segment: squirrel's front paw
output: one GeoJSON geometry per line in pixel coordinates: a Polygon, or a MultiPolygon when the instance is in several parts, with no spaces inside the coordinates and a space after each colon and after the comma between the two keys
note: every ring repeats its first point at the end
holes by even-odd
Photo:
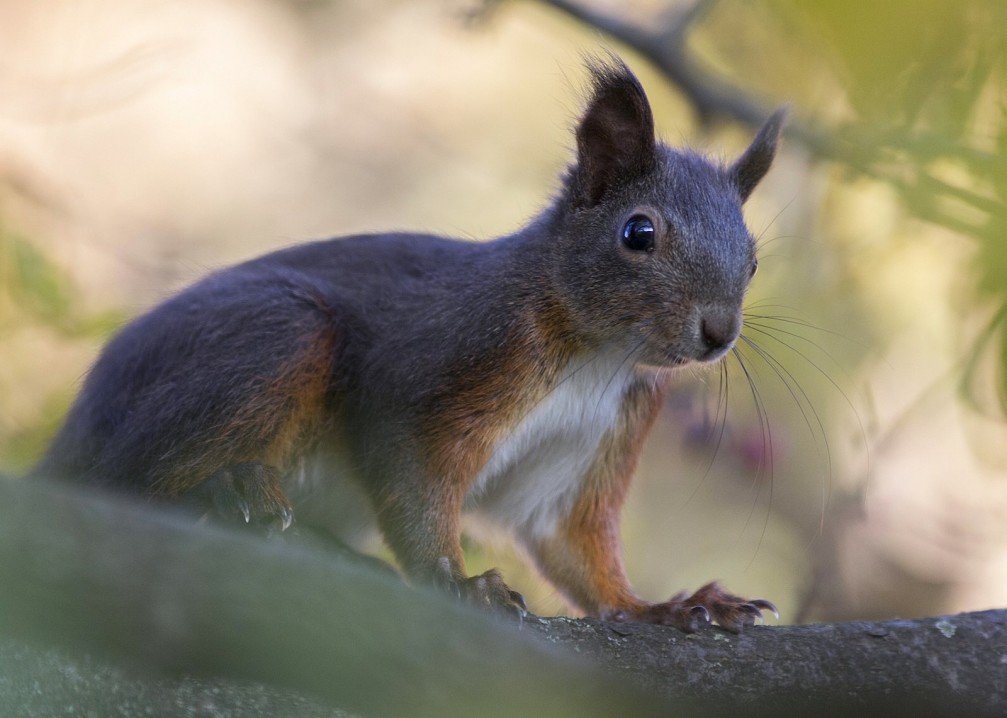
{"type": "Polygon", "coordinates": [[[467,577],[459,576],[447,557],[443,557],[438,563],[434,584],[445,589],[471,604],[486,608],[522,619],[527,613],[527,605],[522,595],[508,587],[497,569],[491,569],[477,576],[467,577]]]}
{"type": "Polygon", "coordinates": [[[605,618],[622,621],[631,620],[648,623],[674,626],[687,633],[694,632],[704,625],[715,623],[734,633],[763,619],[762,611],[770,611],[778,618],[780,613],[771,602],[763,599],[748,600],[727,592],[716,581],[705,585],[688,597],[682,592],[663,603],[647,605],[634,611],[615,610],[608,613],[605,618]]]}

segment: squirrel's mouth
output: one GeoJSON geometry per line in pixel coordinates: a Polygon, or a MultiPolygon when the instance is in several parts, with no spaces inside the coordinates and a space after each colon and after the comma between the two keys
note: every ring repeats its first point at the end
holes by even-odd
{"type": "Polygon", "coordinates": [[[642,341],[638,347],[636,361],[641,364],[660,369],[675,369],[703,360],[680,341],[673,338],[671,341],[662,341],[655,337],[650,337],[642,341]]]}
{"type": "Polygon", "coordinates": [[[691,365],[706,365],[718,363],[734,349],[738,337],[729,337],[715,342],[699,339],[691,340],[677,335],[663,342],[660,338],[651,336],[639,342],[636,361],[641,364],[656,368],[675,369],[691,365]]]}
{"type": "Polygon", "coordinates": [[[675,353],[677,354],[665,354],[661,356],[642,357],[639,361],[640,364],[649,366],[656,369],[674,369],[688,365],[695,362],[697,360],[675,353]]]}
{"type": "Polygon", "coordinates": [[[710,348],[703,354],[696,359],[696,361],[707,364],[719,362],[722,359],[734,348],[735,342],[731,341],[730,343],[724,346],[710,348]]]}
{"type": "Polygon", "coordinates": [[[676,368],[692,364],[712,364],[721,360],[730,352],[734,345],[733,341],[729,345],[719,347],[711,348],[693,355],[687,355],[675,352],[666,354],[662,361],[659,362],[660,365],[669,368],[676,368]]]}

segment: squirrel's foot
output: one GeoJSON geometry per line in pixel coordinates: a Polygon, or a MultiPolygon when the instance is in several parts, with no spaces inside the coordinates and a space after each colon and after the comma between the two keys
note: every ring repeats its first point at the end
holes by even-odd
{"type": "Polygon", "coordinates": [[[254,462],[247,462],[226,467],[214,473],[192,492],[190,497],[198,501],[209,511],[228,521],[242,521],[247,524],[269,528],[277,524],[281,530],[286,530],[293,522],[293,510],[281,486],[280,474],[274,467],[254,462]]]}
{"type": "Polygon", "coordinates": [[[674,626],[687,633],[691,633],[708,624],[715,623],[727,630],[734,633],[763,620],[763,611],[772,612],[778,619],[779,613],[773,603],[763,599],[748,600],[727,592],[716,581],[705,585],[688,597],[682,592],[663,603],[645,605],[641,608],[629,610],[618,609],[607,612],[602,618],[618,621],[635,621],[674,626]]]}
{"type": "Polygon", "coordinates": [[[527,605],[522,595],[508,587],[497,569],[491,569],[477,576],[467,577],[461,576],[454,568],[448,557],[443,557],[438,561],[434,579],[434,584],[452,593],[471,604],[515,617],[520,621],[527,613],[527,605]]]}

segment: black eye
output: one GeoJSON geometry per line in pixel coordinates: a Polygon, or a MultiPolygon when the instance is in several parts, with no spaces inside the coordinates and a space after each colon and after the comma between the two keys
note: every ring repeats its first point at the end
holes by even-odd
{"type": "Polygon", "coordinates": [[[622,243],[629,250],[640,252],[649,252],[653,250],[655,239],[655,229],[651,220],[643,215],[633,215],[626,223],[622,231],[622,243]]]}
{"type": "Polygon", "coordinates": [[[757,272],[759,263],[757,258],[753,258],[751,263],[750,274],[750,278],[754,277],[757,272]]]}

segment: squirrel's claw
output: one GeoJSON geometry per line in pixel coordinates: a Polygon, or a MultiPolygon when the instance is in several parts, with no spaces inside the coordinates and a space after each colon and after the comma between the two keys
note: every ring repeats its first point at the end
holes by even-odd
{"type": "Polygon", "coordinates": [[[527,604],[522,594],[516,591],[511,590],[509,595],[513,604],[523,611],[527,613],[527,604]]]}
{"type": "Polygon", "coordinates": [[[761,611],[770,611],[778,621],[780,617],[780,613],[777,607],[770,601],[763,599],[757,599],[747,602],[758,611],[761,619],[761,611]]]}
{"type": "Polygon", "coordinates": [[[280,508],[281,531],[285,531],[292,525],[294,516],[292,509],[288,505],[280,508]]]}
{"type": "Polygon", "coordinates": [[[242,521],[246,524],[264,527],[279,522],[282,531],[288,529],[293,522],[293,510],[281,487],[280,474],[274,467],[254,462],[249,462],[226,467],[214,473],[188,495],[188,501],[204,507],[225,521],[242,521]]]}
{"type": "Polygon", "coordinates": [[[697,605],[690,608],[687,615],[688,623],[690,630],[689,632],[694,632],[702,626],[708,625],[713,621],[709,611],[705,606],[697,605]]]}
{"type": "Polygon", "coordinates": [[[687,633],[695,632],[704,626],[714,623],[735,634],[763,619],[762,611],[770,611],[779,619],[779,612],[774,604],[764,599],[747,600],[731,594],[723,589],[715,581],[704,586],[688,597],[682,592],[663,603],[647,605],[633,610],[618,610],[617,615],[625,615],[626,619],[649,623],[674,626],[687,633]]]}
{"type": "Polygon", "coordinates": [[[506,584],[497,569],[491,569],[480,575],[466,578],[457,571],[448,557],[441,557],[438,561],[433,575],[434,585],[453,594],[458,598],[474,605],[512,616],[521,623],[528,612],[525,599],[519,592],[511,590],[506,584]]]}
{"type": "Polygon", "coordinates": [[[779,611],[774,604],[764,599],[747,600],[726,591],[716,582],[712,582],[700,588],[689,600],[698,600],[710,610],[714,622],[726,630],[736,633],[743,629],[753,625],[758,621],[763,621],[762,610],[770,611],[779,619],[779,611]]]}

